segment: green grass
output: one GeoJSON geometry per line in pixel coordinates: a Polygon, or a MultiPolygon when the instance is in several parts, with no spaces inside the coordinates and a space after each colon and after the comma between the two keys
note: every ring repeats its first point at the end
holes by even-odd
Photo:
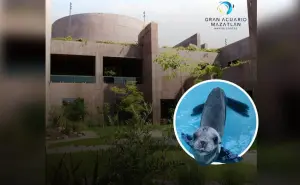
{"type": "MultiPolygon", "coordinates": [[[[68,146],[72,146],[70,145],[77,146],[86,146],[105,145],[112,144],[113,140],[114,142],[114,137],[115,131],[119,128],[123,128],[126,126],[115,127],[117,126],[108,126],[106,127],[92,127],[87,130],[89,130],[94,132],[100,137],[98,138],[92,138],[82,139],[78,140],[54,143],[49,144],[48,147],[49,149],[54,148],[68,146]]],[[[170,129],[170,125],[152,125],[148,127],[151,130],[160,130],[164,133],[169,127],[170,129]]]]}
{"type": "MultiPolygon", "coordinates": [[[[114,140],[114,134],[117,128],[117,127],[113,126],[103,127],[105,128],[98,127],[90,128],[88,129],[96,133],[99,137],[100,138],[95,138],[81,139],[79,140],[62,142],[54,143],[49,144],[48,147],[49,149],[54,148],[68,146],[72,146],[70,145],[77,146],[90,146],[103,145],[107,145],[112,144],[112,143],[114,140]]],[[[163,134],[167,132],[170,128],[172,129],[171,125],[152,125],[148,127],[152,130],[159,130],[163,132],[163,134]]],[[[257,150],[257,142],[255,141],[251,147],[250,150],[257,150]]],[[[123,127],[118,127],[120,128],[122,128],[123,127]]]]}
{"type": "Polygon", "coordinates": [[[68,146],[90,146],[103,145],[107,145],[112,143],[113,139],[109,138],[89,138],[85,139],[82,139],[73,141],[61,142],[56,143],[52,143],[48,145],[48,149],[61,147],[68,146]]]}
{"type": "MultiPolygon", "coordinates": [[[[202,167],[195,163],[193,159],[192,159],[182,151],[168,151],[167,156],[167,160],[179,160],[185,163],[187,166],[182,166],[175,169],[173,171],[170,175],[170,178],[174,178],[180,173],[186,173],[188,169],[198,170],[199,174],[204,174],[207,180],[219,180],[223,178],[224,173],[229,172],[233,173],[236,172],[240,175],[246,178],[245,181],[247,182],[251,182],[255,181],[256,177],[256,166],[251,165],[242,163],[223,165],[202,167]]],[[[91,151],[84,152],[72,153],[72,157],[74,164],[82,160],[83,160],[82,166],[79,169],[78,174],[87,174],[88,176],[92,176],[94,166],[95,162],[96,152],[91,151]]],[[[53,175],[53,171],[50,170],[57,166],[63,154],[47,154],[47,167],[49,170],[47,170],[48,174],[47,173],[48,178],[53,175]]],[[[100,172],[105,171],[105,167],[100,165],[100,172]]],[[[100,155],[99,159],[101,165],[101,159],[104,160],[106,159],[100,155]]],[[[157,152],[156,156],[160,156],[159,152],[157,152]]],[[[66,161],[69,160],[67,155],[66,161]]]]}
{"type": "Polygon", "coordinates": [[[269,172],[274,172],[275,174],[277,173],[281,175],[290,175],[299,174],[299,166],[300,162],[297,160],[300,154],[300,150],[298,150],[300,144],[299,142],[295,142],[291,141],[293,142],[282,142],[274,144],[265,144],[261,146],[260,147],[259,151],[260,159],[260,163],[263,169],[269,172]],[[289,169],[287,170],[282,170],[284,169],[289,169]]]}

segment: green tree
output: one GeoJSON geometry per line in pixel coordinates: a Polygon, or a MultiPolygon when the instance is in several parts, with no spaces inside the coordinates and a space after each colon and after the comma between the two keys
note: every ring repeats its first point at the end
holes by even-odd
{"type": "Polygon", "coordinates": [[[180,78],[181,93],[183,94],[184,93],[183,82],[183,74],[188,70],[187,59],[181,57],[177,50],[171,50],[161,53],[154,61],[154,62],[159,64],[165,72],[166,71],[170,71],[171,73],[169,76],[170,79],[178,77],[180,78]]]}
{"type": "Polygon", "coordinates": [[[120,97],[120,101],[117,105],[117,110],[116,114],[123,112],[127,113],[132,118],[134,118],[134,113],[131,111],[134,110],[136,114],[143,114],[145,111],[145,107],[146,101],[145,101],[143,93],[140,91],[138,89],[135,82],[128,82],[125,86],[124,88],[117,87],[115,86],[111,88],[111,92],[112,91],[117,95],[115,96],[120,97]]]}

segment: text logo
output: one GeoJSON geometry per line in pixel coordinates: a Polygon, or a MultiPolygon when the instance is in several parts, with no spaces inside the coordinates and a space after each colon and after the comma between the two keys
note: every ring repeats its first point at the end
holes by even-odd
{"type": "Polygon", "coordinates": [[[248,24],[247,23],[247,17],[243,16],[234,16],[232,13],[234,6],[233,4],[227,1],[222,1],[218,3],[217,8],[218,12],[222,13],[221,14],[221,16],[211,16],[205,17],[205,22],[209,23],[210,27],[211,27],[216,30],[236,30],[244,25],[248,24]]]}
{"type": "Polygon", "coordinates": [[[217,9],[221,14],[225,15],[229,15],[232,11],[234,7],[234,5],[227,1],[221,1],[218,6],[217,9]]]}

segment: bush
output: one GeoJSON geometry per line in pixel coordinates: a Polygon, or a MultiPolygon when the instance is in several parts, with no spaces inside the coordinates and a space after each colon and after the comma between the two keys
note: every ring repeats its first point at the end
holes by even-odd
{"type": "Polygon", "coordinates": [[[69,163],[71,164],[66,164],[65,160],[62,158],[55,171],[54,177],[52,179],[51,185],[70,184],[76,184],[82,182],[86,185],[91,184],[95,185],[106,184],[122,185],[124,184],[139,185],[154,184],[152,180],[159,176],[164,176],[178,166],[182,165],[180,162],[167,160],[166,151],[167,153],[169,145],[166,145],[164,141],[157,140],[151,137],[151,134],[149,128],[146,124],[147,116],[151,114],[152,110],[149,105],[144,104],[146,113],[141,115],[137,114],[133,107],[132,108],[133,119],[131,119],[128,127],[120,127],[120,129],[116,131],[115,136],[116,140],[114,144],[116,146],[97,154],[93,173],[93,177],[88,177],[76,173],[81,164],[73,164],[71,155],[69,163]],[[104,166],[105,171],[99,171],[99,165],[104,166]],[[99,164],[99,157],[101,157],[104,163],[99,164]],[[156,147],[159,145],[164,145],[164,147],[156,147]],[[158,151],[161,155],[155,155],[158,151]]]}
{"type": "Polygon", "coordinates": [[[142,114],[146,111],[144,106],[145,100],[142,92],[138,90],[138,89],[135,82],[130,82],[126,84],[125,88],[112,87],[111,89],[117,96],[121,97],[120,101],[116,107],[116,114],[118,114],[119,120],[120,123],[122,121],[126,123],[125,119],[126,120],[130,119],[134,116],[132,111],[134,108],[134,111],[138,114],[142,114]]]}
{"type": "Polygon", "coordinates": [[[85,125],[87,125],[89,127],[97,127],[101,126],[100,120],[101,119],[97,117],[99,116],[91,116],[85,119],[85,125]]]}
{"type": "Polygon", "coordinates": [[[68,120],[73,121],[83,121],[85,117],[87,114],[86,108],[84,103],[84,99],[80,98],[76,98],[73,102],[63,102],[64,111],[64,115],[68,120]]]}
{"type": "Polygon", "coordinates": [[[246,181],[246,179],[244,175],[243,174],[239,174],[237,171],[229,170],[227,171],[223,174],[222,179],[221,181],[222,185],[244,185],[246,181]]]}
{"type": "Polygon", "coordinates": [[[72,132],[78,132],[83,130],[85,126],[84,121],[84,119],[87,114],[86,108],[84,104],[84,100],[82,98],[78,98],[72,102],[63,102],[63,105],[59,107],[55,106],[50,109],[49,116],[50,126],[53,128],[60,128],[64,134],[68,135],[72,132]]]}
{"type": "Polygon", "coordinates": [[[57,128],[60,127],[64,128],[66,125],[66,120],[63,114],[65,113],[63,113],[63,109],[62,107],[52,106],[50,109],[49,113],[49,117],[48,117],[50,124],[49,126],[53,128],[57,128]]]}
{"type": "Polygon", "coordinates": [[[206,177],[204,173],[202,172],[198,166],[192,169],[188,166],[186,164],[184,170],[178,172],[177,175],[178,184],[181,185],[187,185],[185,184],[192,185],[204,185],[206,182],[206,177]]]}

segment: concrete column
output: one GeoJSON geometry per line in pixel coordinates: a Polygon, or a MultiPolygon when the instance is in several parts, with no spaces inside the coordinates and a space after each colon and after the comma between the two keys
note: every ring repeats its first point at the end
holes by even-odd
{"type": "Polygon", "coordinates": [[[161,114],[161,107],[160,103],[161,97],[161,76],[159,75],[158,68],[160,66],[152,61],[155,59],[159,52],[157,51],[159,50],[158,45],[158,24],[154,23],[151,23],[151,46],[152,66],[152,96],[153,116],[153,123],[156,124],[160,124],[161,114]]]}
{"type": "MultiPolygon", "coordinates": [[[[96,56],[96,73],[95,77],[96,76],[95,93],[95,101],[94,106],[95,104],[95,110],[97,107],[97,105],[102,113],[103,109],[104,103],[104,97],[103,80],[103,55],[102,55],[99,53],[97,53],[96,56]]],[[[102,119],[103,121],[103,118],[102,119]]]]}
{"type": "Polygon", "coordinates": [[[96,84],[98,85],[102,82],[103,82],[103,57],[102,55],[97,53],[96,55],[95,68],[96,84]]]}
{"type": "Polygon", "coordinates": [[[255,98],[257,82],[257,0],[247,0],[248,15],[249,31],[249,38],[251,54],[251,64],[250,62],[251,68],[252,77],[253,91],[253,97],[254,101],[256,98],[255,98]]]}
{"type": "Polygon", "coordinates": [[[153,63],[153,61],[157,55],[158,53],[158,25],[152,22],[146,26],[141,32],[139,35],[139,43],[142,47],[143,65],[143,81],[142,90],[144,94],[146,100],[150,103],[152,103],[153,111],[153,115],[152,119],[153,123],[160,123],[160,119],[161,115],[160,114],[161,110],[160,105],[160,99],[161,89],[160,85],[161,81],[161,77],[156,73],[157,69],[157,64],[153,63]]]}
{"type": "MultiPolygon", "coordinates": [[[[50,65],[51,47],[51,24],[49,20],[47,25],[46,23],[46,56],[45,65],[46,65],[45,69],[45,73],[46,93],[46,122],[45,120],[46,125],[49,125],[48,120],[49,122],[49,114],[48,114],[50,110],[50,71],[51,65],[50,65]]],[[[50,9],[50,1],[46,1],[47,4],[50,9]]],[[[46,14],[46,19],[50,19],[49,17],[49,13],[46,14]]]]}

